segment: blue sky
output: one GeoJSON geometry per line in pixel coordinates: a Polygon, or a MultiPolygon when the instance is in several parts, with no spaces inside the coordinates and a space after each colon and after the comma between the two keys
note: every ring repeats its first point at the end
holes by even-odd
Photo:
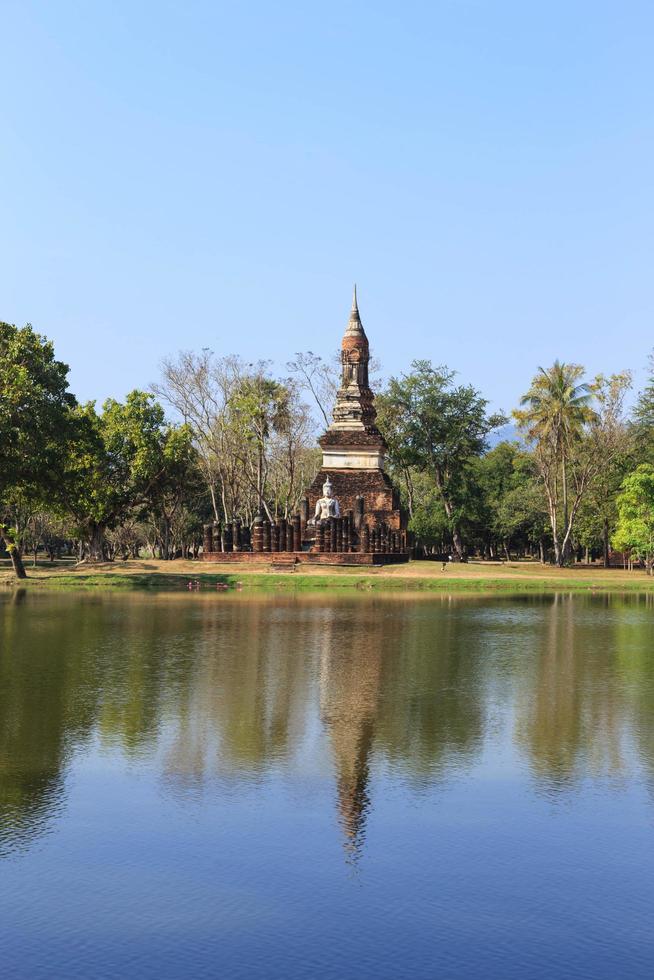
{"type": "Polygon", "coordinates": [[[386,373],[402,371],[416,356],[447,364],[485,392],[495,407],[512,408],[537,367],[558,358],[584,363],[591,373],[633,367],[639,382],[654,339],[654,5],[650,2],[374,2],[347,3],[91,2],[1,0],[0,319],[30,323],[54,339],[58,354],[71,365],[71,384],[81,398],[119,397],[156,379],[161,358],[185,347],[275,359],[281,368],[295,351],[310,349],[328,356],[338,344],[347,318],[353,280],[358,283],[362,319],[386,373]]]}

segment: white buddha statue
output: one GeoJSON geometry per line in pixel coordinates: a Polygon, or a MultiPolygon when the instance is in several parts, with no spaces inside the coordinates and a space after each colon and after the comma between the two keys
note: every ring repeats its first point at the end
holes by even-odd
{"type": "Polygon", "coordinates": [[[331,518],[340,517],[340,508],[337,499],[333,497],[333,488],[328,476],[323,486],[323,496],[317,501],[313,520],[309,523],[315,524],[318,520],[327,520],[331,518]]]}

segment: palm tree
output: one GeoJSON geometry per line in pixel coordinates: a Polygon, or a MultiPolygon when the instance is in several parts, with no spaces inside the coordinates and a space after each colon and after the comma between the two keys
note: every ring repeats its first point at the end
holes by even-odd
{"type": "Polygon", "coordinates": [[[590,405],[593,395],[589,385],[581,381],[584,369],[579,365],[562,363],[557,359],[550,369],[541,368],[520,403],[524,408],[513,413],[520,427],[535,446],[548,496],[556,560],[561,565],[566,559],[570,544],[568,502],[568,465],[575,445],[581,438],[585,425],[595,417],[590,405]],[[565,548],[560,548],[557,530],[559,487],[560,485],[565,548]]]}

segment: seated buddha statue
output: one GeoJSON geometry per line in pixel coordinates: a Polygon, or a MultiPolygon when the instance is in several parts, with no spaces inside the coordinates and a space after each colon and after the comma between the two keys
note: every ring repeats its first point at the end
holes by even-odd
{"type": "Polygon", "coordinates": [[[333,490],[332,485],[328,477],[323,485],[323,496],[317,500],[314,516],[309,523],[315,525],[318,521],[322,521],[340,516],[340,509],[338,501],[333,495],[333,490]]]}

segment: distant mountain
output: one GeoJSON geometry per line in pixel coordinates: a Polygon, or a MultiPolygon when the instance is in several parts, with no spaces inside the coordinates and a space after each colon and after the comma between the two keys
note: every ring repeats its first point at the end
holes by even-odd
{"type": "Polygon", "coordinates": [[[506,441],[515,441],[519,439],[519,434],[515,424],[507,424],[492,432],[488,437],[489,448],[494,448],[498,443],[506,441]]]}

